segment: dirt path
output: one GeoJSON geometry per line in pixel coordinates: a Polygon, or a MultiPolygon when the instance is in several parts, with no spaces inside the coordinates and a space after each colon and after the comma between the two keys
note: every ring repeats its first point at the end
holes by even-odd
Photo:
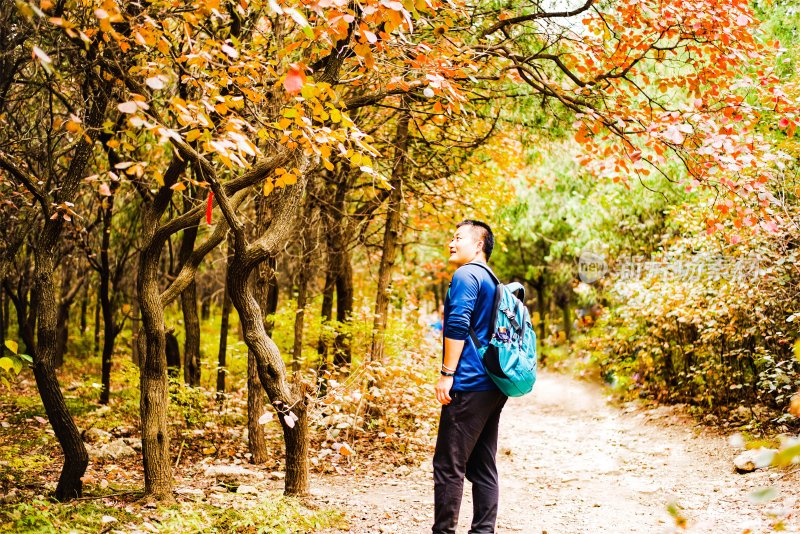
{"type": "MultiPolygon", "coordinates": [[[[501,502],[497,531],[531,533],[655,533],[675,531],[676,522],[666,510],[670,501],[680,504],[690,532],[715,533],[770,532],[776,512],[785,518],[786,532],[800,532],[800,478],[770,469],[740,476],[732,471],[732,459],[738,452],[722,437],[703,430],[672,408],[644,409],[631,406],[622,410],[608,404],[600,388],[559,375],[543,374],[537,383],[534,395],[508,401],[501,420],[499,464],[501,480],[501,502]],[[771,485],[779,490],[778,498],[766,503],[751,502],[750,495],[755,489],[771,485]]],[[[430,532],[432,513],[432,485],[429,461],[407,475],[328,478],[317,482],[319,500],[347,509],[354,533],[383,532],[410,533],[430,532]]],[[[467,488],[458,533],[467,532],[471,514],[471,497],[467,488]]]]}

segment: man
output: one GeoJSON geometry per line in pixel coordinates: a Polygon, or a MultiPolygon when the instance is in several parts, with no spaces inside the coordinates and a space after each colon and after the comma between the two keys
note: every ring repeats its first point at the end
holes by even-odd
{"type": "Polygon", "coordinates": [[[449,261],[457,267],[445,300],[444,317],[444,352],[441,375],[435,388],[437,400],[443,405],[433,463],[434,470],[435,504],[434,534],[455,533],[463,492],[464,476],[473,484],[473,516],[470,533],[494,533],[498,508],[499,494],[496,458],[499,417],[507,397],[499,391],[488,375],[470,335],[471,328],[482,345],[488,344],[491,334],[491,316],[496,285],[486,266],[495,243],[490,226],[480,221],[466,220],[458,224],[449,248],[449,261]]]}

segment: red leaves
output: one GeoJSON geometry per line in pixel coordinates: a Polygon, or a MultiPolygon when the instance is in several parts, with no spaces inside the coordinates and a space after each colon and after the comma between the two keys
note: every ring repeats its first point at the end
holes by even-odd
{"type": "Polygon", "coordinates": [[[302,88],[306,78],[304,71],[305,66],[300,62],[290,64],[289,71],[286,76],[283,83],[285,89],[289,94],[294,95],[300,92],[302,88]]]}

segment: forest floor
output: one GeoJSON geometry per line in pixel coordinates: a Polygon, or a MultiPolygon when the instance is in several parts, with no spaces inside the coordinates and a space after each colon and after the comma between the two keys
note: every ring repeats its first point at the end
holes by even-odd
{"type": "MultiPolygon", "coordinates": [[[[800,472],[772,468],[736,475],[732,460],[740,451],[730,437],[691,418],[681,406],[649,406],[642,402],[613,403],[603,386],[543,371],[532,395],[508,401],[501,420],[499,451],[501,498],[498,533],[650,533],[673,532],[720,533],[759,533],[780,530],[800,533],[800,472]]],[[[26,378],[0,408],[0,532],[232,532],[409,533],[429,532],[434,508],[430,462],[433,442],[432,411],[420,419],[418,443],[404,454],[399,448],[376,447],[380,442],[361,439],[354,447],[356,455],[319,460],[312,481],[312,495],[304,500],[282,498],[282,464],[277,456],[262,467],[246,463],[246,441],[241,434],[242,418],[243,406],[231,405],[222,415],[179,433],[175,441],[177,503],[154,507],[140,500],[143,481],[139,455],[91,463],[86,478],[86,499],[59,506],[45,497],[54,487],[60,468],[59,451],[36,398],[32,382],[26,378]],[[210,473],[219,468],[235,470],[233,485],[210,473]]],[[[80,427],[104,426],[116,436],[135,431],[135,426],[124,431],[111,413],[134,414],[138,402],[130,387],[117,395],[114,411],[76,403],[80,427]]],[[[471,515],[471,498],[467,482],[458,533],[467,532],[471,515]]],[[[280,431],[275,424],[268,437],[273,450],[280,451],[280,431]]],[[[69,395],[73,403],[88,395],[75,389],[69,395]]]]}
{"type": "MultiPolygon", "coordinates": [[[[497,532],[545,533],[652,533],[680,531],[714,533],[800,532],[800,477],[797,472],[768,469],[740,475],[734,472],[733,459],[739,452],[724,435],[698,424],[678,407],[663,406],[652,409],[633,402],[618,406],[610,404],[600,386],[552,373],[542,373],[532,395],[508,401],[502,416],[498,459],[501,482],[501,502],[497,526],[497,532]],[[770,501],[758,496],[765,487],[773,487],[778,492],[770,501]]],[[[414,533],[431,531],[433,499],[429,461],[405,474],[405,469],[392,476],[327,477],[316,481],[319,502],[345,510],[351,529],[324,531],[363,533],[379,532],[414,533]]],[[[471,515],[471,498],[467,482],[458,532],[467,532],[471,515]]]]}

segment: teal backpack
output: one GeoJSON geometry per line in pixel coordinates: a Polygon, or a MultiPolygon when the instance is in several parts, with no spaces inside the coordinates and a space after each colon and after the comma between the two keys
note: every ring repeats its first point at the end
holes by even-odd
{"type": "Polygon", "coordinates": [[[518,397],[531,392],[537,377],[537,360],[536,337],[527,308],[524,304],[524,288],[520,283],[501,284],[495,275],[484,263],[473,263],[486,269],[497,285],[493,306],[490,331],[492,334],[488,345],[484,346],[480,343],[474,330],[470,327],[470,335],[482,359],[487,373],[502,392],[509,397],[518,397]]]}

